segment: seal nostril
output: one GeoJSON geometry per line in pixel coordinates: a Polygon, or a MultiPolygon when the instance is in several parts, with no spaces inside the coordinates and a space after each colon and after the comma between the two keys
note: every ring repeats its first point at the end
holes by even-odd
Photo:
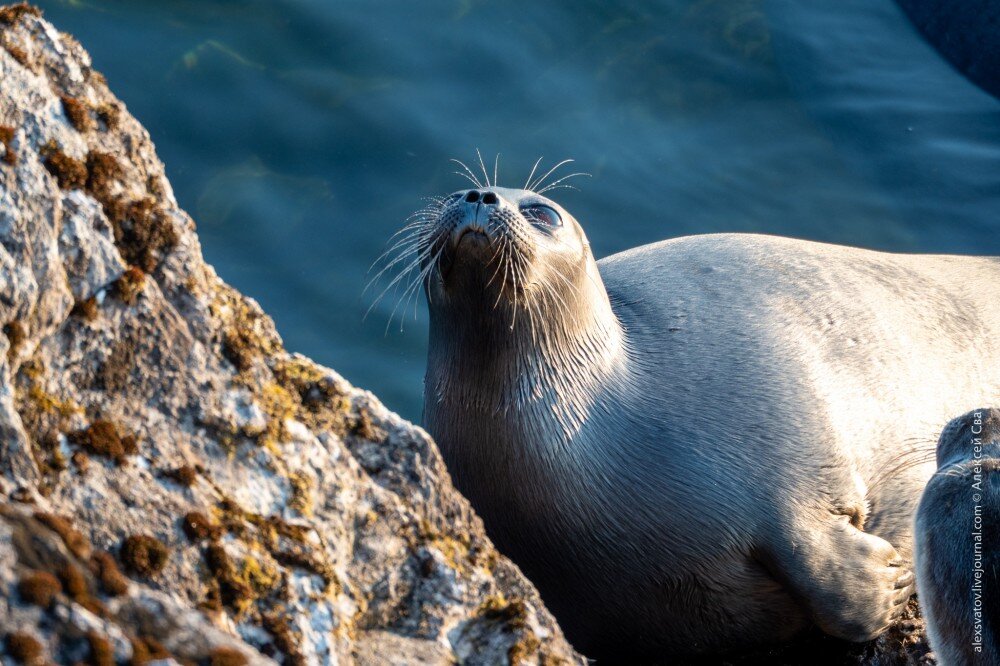
{"type": "Polygon", "coordinates": [[[479,191],[472,190],[466,195],[465,200],[466,202],[473,203],[477,202],[479,199],[479,191]]]}
{"type": "Polygon", "coordinates": [[[498,198],[496,194],[492,192],[488,192],[483,195],[482,201],[484,204],[491,205],[498,203],[498,198]]]}

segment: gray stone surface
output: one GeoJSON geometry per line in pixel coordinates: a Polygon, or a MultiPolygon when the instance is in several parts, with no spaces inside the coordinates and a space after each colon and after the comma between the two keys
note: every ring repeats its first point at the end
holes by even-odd
{"type": "Polygon", "coordinates": [[[103,663],[161,657],[200,663],[312,663],[409,664],[580,663],[528,580],[493,548],[467,502],[453,488],[435,446],[424,432],[387,411],[375,397],[351,386],[333,371],[285,351],[270,319],[253,302],[222,282],[202,257],[193,221],[178,207],[147,133],[115,98],[81,46],[28,8],[0,8],[0,321],[6,334],[0,337],[0,622],[4,661],[41,647],[40,661],[103,663]]]}

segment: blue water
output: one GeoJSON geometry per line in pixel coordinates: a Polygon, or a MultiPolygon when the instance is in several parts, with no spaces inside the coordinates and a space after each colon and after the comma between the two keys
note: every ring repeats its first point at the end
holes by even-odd
{"type": "Polygon", "coordinates": [[[424,197],[463,187],[448,159],[500,154],[500,183],[519,185],[539,155],[549,162],[568,157],[593,176],[557,197],[585,226],[598,257],[675,235],[723,231],[765,232],[888,250],[1000,254],[1000,104],[954,73],[921,39],[890,0],[716,0],[507,2],[386,0],[122,1],[39,2],[56,26],[79,37],[118,95],[152,135],[181,204],[196,220],[205,255],[223,278],[260,302],[273,317],[288,347],[336,369],[410,419],[419,419],[426,338],[425,310],[384,332],[394,301],[385,301],[362,321],[372,296],[362,296],[367,270],[387,239],[424,197]]]}

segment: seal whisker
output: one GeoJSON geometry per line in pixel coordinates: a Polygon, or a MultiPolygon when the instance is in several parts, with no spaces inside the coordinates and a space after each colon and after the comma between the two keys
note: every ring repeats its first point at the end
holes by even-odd
{"type": "Polygon", "coordinates": [[[424,241],[425,229],[413,229],[407,236],[398,240],[388,249],[379,256],[368,269],[369,275],[378,263],[384,260],[392,253],[398,250],[400,255],[390,261],[369,281],[369,285],[376,280],[387,270],[398,263],[412,253],[416,251],[424,241]]]}
{"type": "Polygon", "coordinates": [[[509,328],[512,332],[515,328],[518,311],[518,303],[519,287],[518,283],[519,267],[517,263],[512,263],[513,303],[511,323],[509,328]]]}
{"type": "Polygon", "coordinates": [[[574,159],[566,159],[559,162],[551,168],[542,176],[532,183],[527,189],[533,191],[542,185],[547,178],[563,165],[574,162],[574,159]]]}
{"type": "Polygon", "coordinates": [[[932,462],[936,459],[936,452],[935,443],[922,439],[918,442],[927,448],[919,448],[915,447],[901,452],[886,464],[869,484],[869,495],[873,490],[877,489],[897,475],[910,469],[932,462]]]}
{"type": "Polygon", "coordinates": [[[492,309],[496,310],[503,295],[503,290],[507,284],[508,269],[510,268],[511,262],[509,251],[509,242],[506,235],[502,235],[500,238],[503,246],[503,253],[501,260],[504,266],[504,274],[498,294],[492,309]]]}
{"type": "Polygon", "coordinates": [[[417,250],[425,239],[426,232],[434,226],[442,208],[444,200],[438,197],[429,197],[424,199],[429,201],[428,205],[409,215],[403,227],[390,236],[386,243],[387,248],[371,263],[366,274],[371,274],[377,265],[395,252],[399,251],[399,255],[387,263],[366,285],[361,294],[363,294],[388,270],[406,259],[417,250]]]}
{"type": "Polygon", "coordinates": [[[464,172],[454,171],[454,174],[468,179],[471,183],[477,187],[482,187],[477,180],[474,179],[464,172]]]}
{"type": "Polygon", "coordinates": [[[579,296],[580,292],[579,290],[579,286],[571,282],[568,278],[558,271],[554,271],[553,274],[554,275],[563,281],[564,284],[574,292],[574,295],[579,296]]]}
{"type": "Polygon", "coordinates": [[[464,170],[465,174],[477,187],[482,188],[482,184],[474,174],[470,168],[463,162],[455,158],[451,158],[451,161],[457,164],[464,170]]]}
{"type": "MultiPolygon", "coordinates": [[[[420,286],[425,284],[435,266],[435,258],[430,261],[411,282],[404,292],[405,303],[408,303],[412,298],[414,303],[414,320],[418,315],[417,311],[418,299],[416,298],[420,286]]],[[[428,293],[428,301],[432,304],[432,298],[428,293]]],[[[402,329],[402,317],[401,319],[401,331],[402,329]]]]}
{"type": "Polygon", "coordinates": [[[389,240],[391,244],[376,260],[373,264],[383,259],[396,250],[406,245],[420,240],[426,231],[428,225],[420,224],[401,231],[406,235],[394,237],[389,240]]]}
{"type": "Polygon", "coordinates": [[[415,240],[420,240],[422,234],[429,225],[425,223],[414,223],[394,234],[387,243],[393,243],[372,263],[375,264],[400,247],[415,240]],[[401,238],[396,238],[405,233],[406,235],[401,238]]]}
{"type": "Polygon", "coordinates": [[[494,169],[493,176],[493,186],[498,186],[498,168],[500,155],[498,152],[495,157],[494,169]]]}
{"type": "Polygon", "coordinates": [[[493,255],[487,263],[488,266],[491,263],[496,262],[496,268],[488,281],[486,287],[489,288],[498,274],[502,263],[503,263],[502,258],[499,262],[497,259],[503,246],[501,243],[497,243],[496,248],[493,255]]]}
{"type": "MultiPolygon", "coordinates": [[[[364,289],[362,295],[376,282],[380,279],[382,275],[395,266],[404,261],[408,261],[413,258],[414,254],[418,253],[416,244],[403,252],[385,266],[369,280],[364,289]]],[[[418,255],[417,260],[422,259],[418,255]]]]}
{"type": "Polygon", "coordinates": [[[430,251],[431,246],[417,256],[394,278],[389,283],[378,296],[366,312],[362,320],[364,320],[388,292],[413,270],[417,266],[418,266],[425,256],[424,253],[430,251]]]}
{"type": "MultiPolygon", "coordinates": [[[[408,294],[412,291],[416,294],[416,289],[420,286],[436,265],[436,261],[444,250],[443,246],[437,254],[419,273],[407,286],[404,290],[402,295],[394,307],[387,323],[385,335],[387,334],[396,312],[401,304],[408,302],[409,298],[408,294]]],[[[403,321],[404,317],[401,317],[400,326],[401,333],[403,329],[403,321]]]]}
{"type": "Polygon", "coordinates": [[[483,172],[487,187],[493,186],[490,181],[489,174],[487,170],[481,154],[478,148],[476,150],[477,155],[481,168],[483,172]]]}
{"type": "Polygon", "coordinates": [[[566,302],[558,293],[551,284],[544,283],[543,281],[542,285],[546,289],[550,296],[556,298],[562,306],[564,311],[569,312],[569,306],[566,302]]]}
{"type": "Polygon", "coordinates": [[[568,189],[576,191],[580,191],[579,188],[572,185],[562,184],[552,187],[547,187],[542,191],[544,192],[559,189],[568,189]]]}
{"type": "Polygon", "coordinates": [[[526,190],[530,189],[529,185],[536,171],[538,166],[542,160],[544,156],[540,156],[536,161],[533,166],[528,176],[522,189],[526,190]]]}
{"type": "Polygon", "coordinates": [[[559,188],[578,189],[568,185],[560,185],[564,181],[574,177],[586,176],[587,177],[592,177],[592,174],[584,172],[575,172],[562,177],[545,186],[544,188],[536,192],[538,194],[542,194],[548,191],[559,188]]]}

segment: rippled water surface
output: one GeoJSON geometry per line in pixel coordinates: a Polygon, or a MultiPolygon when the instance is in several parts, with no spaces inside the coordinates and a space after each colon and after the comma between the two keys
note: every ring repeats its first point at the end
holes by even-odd
{"type": "Polygon", "coordinates": [[[368,267],[421,198],[463,187],[448,159],[500,154],[500,184],[520,185],[538,156],[550,162],[571,156],[592,178],[581,180],[580,191],[560,190],[559,199],[584,224],[598,257],[675,235],[723,231],[756,231],[897,251],[1000,254],[1000,104],[965,81],[924,44],[890,0],[718,0],[507,2],[391,0],[125,1],[40,1],[49,19],[81,40],[115,91],[152,134],[181,204],[195,217],[206,256],[223,278],[257,300],[273,316],[288,347],[333,367],[410,419],[419,419],[426,338],[425,310],[384,332],[394,300],[384,301],[363,321],[373,296],[363,293],[368,267]]]}

